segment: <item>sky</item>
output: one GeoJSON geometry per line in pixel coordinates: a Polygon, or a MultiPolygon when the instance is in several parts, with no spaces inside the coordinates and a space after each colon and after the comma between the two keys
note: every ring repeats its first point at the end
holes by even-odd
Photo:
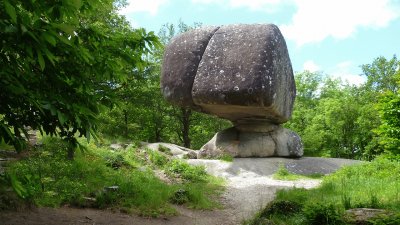
{"type": "Polygon", "coordinates": [[[400,56],[400,0],[185,0],[128,0],[128,6],[120,11],[131,23],[133,27],[142,27],[149,31],[153,31],[157,34],[163,24],[170,23],[177,25],[180,19],[186,24],[192,25],[196,22],[201,22],[204,26],[213,25],[268,23],[277,24],[286,40],[294,72],[300,72],[306,70],[313,72],[317,71],[330,76],[341,79],[355,85],[365,82],[366,78],[362,75],[361,65],[372,63],[375,58],[382,56],[389,59],[395,55],[400,56]]]}

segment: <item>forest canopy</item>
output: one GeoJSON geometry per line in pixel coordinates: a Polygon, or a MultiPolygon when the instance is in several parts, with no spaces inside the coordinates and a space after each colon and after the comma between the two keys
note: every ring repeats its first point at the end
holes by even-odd
{"type": "Polygon", "coordinates": [[[96,129],[97,116],[104,106],[111,106],[117,100],[113,90],[118,87],[119,83],[134,75],[134,71],[141,69],[144,65],[143,56],[151,52],[158,44],[158,39],[152,32],[148,33],[143,29],[133,29],[124,18],[117,14],[117,10],[123,2],[82,0],[70,1],[26,1],[6,0],[0,2],[0,31],[1,46],[0,62],[2,66],[0,84],[0,137],[7,143],[13,144],[18,151],[24,148],[22,136],[28,126],[43,133],[60,136],[74,146],[77,144],[75,135],[85,136],[88,140],[96,129]]]}

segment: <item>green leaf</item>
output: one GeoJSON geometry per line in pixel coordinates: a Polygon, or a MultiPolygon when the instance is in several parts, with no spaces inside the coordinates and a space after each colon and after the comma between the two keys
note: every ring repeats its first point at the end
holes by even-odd
{"type": "Polygon", "coordinates": [[[42,54],[40,50],[37,50],[38,60],[41,70],[43,71],[45,67],[45,62],[42,54]]]}
{"type": "Polygon", "coordinates": [[[72,44],[70,40],[69,40],[65,37],[61,35],[59,35],[57,36],[59,40],[65,44],[70,45],[68,46],[72,46],[72,44]]]}
{"type": "Polygon", "coordinates": [[[10,177],[11,185],[15,192],[18,196],[24,199],[26,196],[27,198],[27,191],[22,184],[17,178],[15,174],[10,174],[10,177]]]}
{"type": "Polygon", "coordinates": [[[17,17],[16,12],[14,6],[13,6],[7,1],[4,2],[5,8],[6,13],[11,17],[11,18],[14,23],[17,23],[17,17]]]}
{"type": "Polygon", "coordinates": [[[46,56],[50,61],[53,65],[54,67],[55,63],[54,61],[57,61],[56,57],[47,49],[44,49],[44,52],[46,56]]]}
{"type": "Polygon", "coordinates": [[[50,34],[46,33],[42,33],[42,37],[49,43],[53,46],[56,46],[56,40],[54,36],[50,34]]]}
{"type": "Polygon", "coordinates": [[[79,9],[80,8],[82,4],[81,0],[69,0],[70,4],[72,5],[77,9],[79,9]]]}
{"type": "Polygon", "coordinates": [[[21,29],[22,33],[26,33],[28,31],[26,27],[22,24],[21,25],[21,29]]]}
{"type": "Polygon", "coordinates": [[[60,123],[62,124],[60,125],[64,125],[64,124],[68,119],[65,114],[59,111],[57,111],[57,115],[60,123]]]}
{"type": "Polygon", "coordinates": [[[65,24],[53,24],[53,27],[57,28],[66,33],[72,35],[74,34],[75,27],[71,25],[65,24]]]}
{"type": "Polygon", "coordinates": [[[33,54],[32,47],[31,46],[27,46],[26,48],[27,54],[28,52],[29,57],[33,58],[33,54]]]}

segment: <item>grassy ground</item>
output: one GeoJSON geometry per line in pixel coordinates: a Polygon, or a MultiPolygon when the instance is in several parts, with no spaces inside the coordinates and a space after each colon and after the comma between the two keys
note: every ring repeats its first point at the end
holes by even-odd
{"type": "Polygon", "coordinates": [[[67,144],[55,138],[44,138],[42,146],[31,151],[30,157],[11,163],[5,175],[0,177],[0,208],[9,209],[22,200],[33,205],[55,207],[66,205],[81,207],[108,208],[137,213],[145,216],[172,215],[176,213],[173,204],[184,204],[189,207],[200,209],[211,209],[219,206],[215,199],[221,193],[223,185],[222,181],[206,174],[204,168],[191,166],[184,162],[173,158],[164,150],[159,151],[141,150],[133,146],[125,150],[113,151],[106,147],[97,146],[93,144],[87,144],[83,152],[77,151],[73,161],[66,159],[67,144]],[[11,191],[15,197],[10,197],[11,191]],[[163,181],[158,177],[165,177],[163,181]]]}
{"type": "Polygon", "coordinates": [[[291,173],[289,172],[283,164],[281,164],[278,169],[276,173],[273,176],[274,179],[281,180],[285,180],[292,181],[302,179],[319,179],[323,177],[325,175],[323,174],[318,174],[302,175],[291,173]]]}
{"type": "Polygon", "coordinates": [[[388,210],[390,216],[383,217],[369,222],[369,224],[400,224],[400,160],[392,157],[386,157],[382,156],[369,163],[364,163],[357,165],[343,168],[331,175],[324,177],[322,184],[319,188],[309,190],[301,189],[282,190],[277,193],[276,200],[260,212],[253,220],[245,222],[244,224],[297,224],[347,224],[349,223],[344,216],[344,210],[354,208],[375,208],[388,210]]]}

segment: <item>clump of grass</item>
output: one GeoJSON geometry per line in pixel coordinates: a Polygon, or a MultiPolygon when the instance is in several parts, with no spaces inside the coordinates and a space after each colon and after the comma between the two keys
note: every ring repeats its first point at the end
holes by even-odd
{"type": "Polygon", "coordinates": [[[219,160],[227,162],[233,162],[234,158],[232,155],[226,153],[222,153],[214,156],[208,156],[204,157],[204,159],[219,160]]]}
{"type": "Polygon", "coordinates": [[[276,172],[273,176],[274,179],[281,180],[290,180],[290,181],[302,179],[318,179],[323,177],[325,175],[321,174],[318,174],[302,175],[292,173],[288,171],[284,164],[279,164],[278,170],[276,172]]]}
{"type": "Polygon", "coordinates": [[[169,148],[164,146],[160,144],[158,147],[158,151],[162,152],[170,156],[171,156],[173,155],[170,149],[169,148]]]}
{"type": "Polygon", "coordinates": [[[190,165],[186,162],[182,161],[178,159],[173,159],[175,160],[171,160],[166,166],[165,169],[167,174],[172,177],[179,177],[185,180],[185,181],[196,182],[202,182],[207,181],[207,180],[209,176],[206,172],[204,166],[194,166],[190,165]]]}
{"type": "Polygon", "coordinates": [[[81,207],[114,208],[126,212],[135,212],[141,215],[149,216],[168,215],[177,213],[170,203],[179,189],[184,190],[186,200],[179,204],[186,204],[190,207],[204,209],[215,208],[219,205],[213,200],[221,188],[221,184],[214,180],[214,178],[206,174],[204,168],[191,166],[176,159],[172,160],[163,153],[156,151],[142,151],[132,148],[122,151],[114,152],[105,147],[99,147],[94,144],[85,144],[86,152],[76,152],[75,160],[66,160],[65,151],[68,146],[61,140],[53,138],[44,138],[42,147],[33,150],[28,158],[12,163],[7,171],[7,177],[1,182],[13,188],[19,198],[39,206],[56,207],[67,204],[81,207]],[[161,181],[149,167],[149,163],[153,169],[170,171],[171,174],[179,174],[185,182],[168,184],[161,181]]]}
{"type": "Polygon", "coordinates": [[[233,162],[234,157],[232,155],[228,154],[222,154],[218,156],[217,159],[228,162],[233,162]]]}

